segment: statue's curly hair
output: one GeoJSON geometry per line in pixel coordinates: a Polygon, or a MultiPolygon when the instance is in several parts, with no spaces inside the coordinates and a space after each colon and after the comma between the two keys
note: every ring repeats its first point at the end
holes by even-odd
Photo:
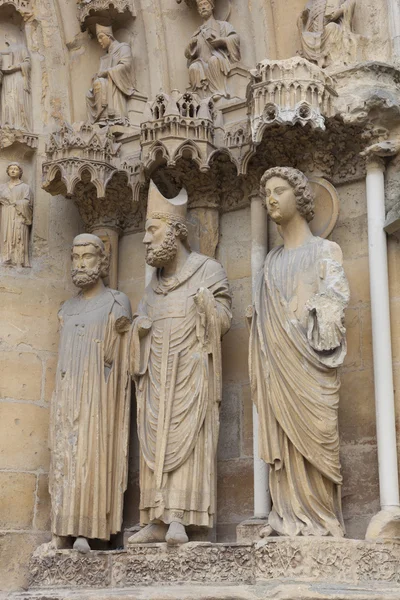
{"type": "Polygon", "coordinates": [[[296,199],[296,205],[299,213],[309,222],[314,218],[315,201],[315,197],[310,185],[307,177],[299,170],[289,167],[274,167],[265,171],[261,179],[260,184],[261,193],[265,195],[265,186],[268,180],[275,176],[286,180],[293,189],[296,199]]]}

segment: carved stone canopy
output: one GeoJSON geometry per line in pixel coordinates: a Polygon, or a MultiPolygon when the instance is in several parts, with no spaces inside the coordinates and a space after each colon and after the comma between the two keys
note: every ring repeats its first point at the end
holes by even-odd
{"type": "Polygon", "coordinates": [[[128,228],[134,229],[140,225],[143,217],[139,203],[140,191],[142,182],[140,165],[135,157],[122,161],[120,154],[120,144],[115,142],[114,136],[109,129],[85,124],[65,125],[50,136],[46,149],[47,161],[43,163],[43,189],[54,195],[61,194],[74,199],[87,229],[90,230],[102,226],[110,226],[120,230],[128,228]]]}
{"type": "Polygon", "coordinates": [[[82,31],[88,29],[91,34],[95,36],[95,26],[97,22],[110,24],[125,23],[127,17],[134,18],[136,15],[135,0],[114,0],[111,2],[108,0],[78,0],[78,18],[81,24],[82,31]]]}
{"type": "Polygon", "coordinates": [[[0,0],[0,8],[4,6],[5,7],[13,6],[17,12],[21,15],[24,20],[28,20],[32,15],[32,0],[0,0]]]}

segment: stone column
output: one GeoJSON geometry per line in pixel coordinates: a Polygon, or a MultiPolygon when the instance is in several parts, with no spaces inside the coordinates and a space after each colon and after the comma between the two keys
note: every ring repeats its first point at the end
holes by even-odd
{"type": "Polygon", "coordinates": [[[367,175],[366,182],[368,221],[368,236],[373,348],[377,436],[381,511],[371,519],[366,535],[366,539],[377,539],[381,538],[400,539],[400,508],[394,398],[392,362],[390,314],[386,234],[384,230],[385,220],[385,198],[384,177],[385,165],[381,157],[372,155],[367,159],[367,175]]]}
{"type": "Polygon", "coordinates": [[[393,58],[400,59],[400,0],[388,0],[388,19],[390,31],[392,42],[392,48],[393,58]]]}
{"type": "MultiPolygon", "coordinates": [[[[268,465],[259,457],[259,422],[258,413],[256,408],[253,404],[253,442],[254,496],[254,517],[241,523],[237,528],[237,541],[240,543],[252,542],[260,539],[259,534],[261,530],[267,523],[267,518],[271,508],[271,501],[269,491],[269,470],[268,465]]],[[[263,267],[268,250],[268,239],[267,214],[263,204],[262,198],[259,194],[251,195],[251,237],[252,241],[251,256],[252,290],[252,295],[254,299],[255,287],[257,276],[260,271],[263,267]]]]}
{"type": "Polygon", "coordinates": [[[106,249],[110,256],[110,267],[108,279],[108,284],[111,289],[117,289],[118,285],[118,267],[119,245],[119,241],[120,231],[116,228],[108,226],[103,226],[95,226],[91,228],[90,233],[98,236],[102,240],[105,245],[106,249]]]}

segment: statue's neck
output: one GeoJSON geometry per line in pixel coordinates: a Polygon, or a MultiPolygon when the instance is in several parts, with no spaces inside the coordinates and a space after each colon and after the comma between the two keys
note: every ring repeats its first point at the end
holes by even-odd
{"type": "Polygon", "coordinates": [[[82,293],[85,300],[89,300],[101,294],[105,289],[104,283],[102,278],[98,277],[100,278],[94,283],[82,289],[82,293]]]}
{"type": "Polygon", "coordinates": [[[191,252],[180,242],[178,244],[178,250],[176,255],[173,260],[166,265],[162,268],[162,276],[166,278],[176,276],[183,267],[187,260],[191,252]]]}
{"type": "Polygon", "coordinates": [[[286,223],[280,225],[282,237],[283,237],[285,249],[293,249],[298,248],[308,243],[314,237],[305,218],[298,213],[296,213],[292,219],[286,223]]]}

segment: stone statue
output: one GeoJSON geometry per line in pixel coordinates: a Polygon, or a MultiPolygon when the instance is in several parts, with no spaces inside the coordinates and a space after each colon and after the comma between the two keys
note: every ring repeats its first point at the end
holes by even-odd
{"type": "Polygon", "coordinates": [[[299,20],[299,27],[301,35],[303,55],[309,60],[317,63],[321,68],[336,65],[348,65],[357,61],[357,49],[359,36],[353,32],[353,18],[357,0],[309,0],[299,20]]]}
{"type": "Polygon", "coordinates": [[[82,234],[74,238],[72,250],[72,280],[80,290],[79,294],[64,303],[59,312],[61,333],[55,391],[52,399],[50,429],[51,464],[49,484],[52,506],[52,548],[68,547],[70,537],[76,538],[72,548],[88,553],[90,539],[110,540],[110,535],[121,531],[124,492],[127,484],[127,469],[130,399],[130,379],[127,349],[127,326],[131,321],[130,301],[125,294],[105,287],[103,280],[108,271],[108,260],[103,243],[96,235],[82,234]]]}
{"type": "Polygon", "coordinates": [[[31,64],[30,57],[27,49],[23,43],[19,43],[7,33],[6,38],[6,49],[0,52],[0,127],[7,127],[27,131],[31,131],[31,84],[30,80],[31,64]]]}
{"type": "Polygon", "coordinates": [[[219,410],[221,398],[221,337],[229,330],[231,319],[231,298],[227,277],[221,265],[213,259],[191,251],[187,241],[188,231],[186,223],[187,195],[185,189],[172,201],[164,198],[153,183],[150,188],[144,242],[146,246],[146,263],[157,268],[138,308],[138,315],[133,323],[131,338],[131,368],[136,384],[138,429],[141,453],[140,466],[140,522],[146,527],[130,538],[129,543],[166,542],[171,545],[188,542],[185,526],[193,525],[211,528],[214,522],[215,510],[215,462],[219,429],[219,410]]]}
{"type": "Polygon", "coordinates": [[[2,263],[17,266],[30,267],[29,252],[29,239],[33,216],[33,206],[31,190],[29,186],[21,181],[23,170],[19,163],[14,162],[9,164],[6,171],[9,178],[9,183],[0,184],[0,205],[1,209],[0,220],[0,258],[2,263]]]}
{"type": "Polygon", "coordinates": [[[92,123],[108,124],[109,122],[126,125],[128,117],[128,110],[127,101],[135,92],[134,84],[133,59],[130,44],[118,42],[113,35],[112,28],[96,24],[97,40],[106,53],[101,59],[98,73],[93,77],[92,86],[87,95],[88,120],[92,123]]]}
{"type": "Polygon", "coordinates": [[[216,99],[221,96],[230,97],[227,88],[227,78],[233,63],[240,61],[240,39],[232,25],[225,21],[217,21],[213,15],[215,0],[196,0],[198,11],[203,20],[203,25],[195,31],[185,51],[185,55],[188,60],[189,77],[191,89],[205,96],[212,96],[216,99]]]}
{"type": "Polygon", "coordinates": [[[313,235],[308,226],[314,215],[314,198],[307,179],[303,173],[291,168],[272,168],[263,175],[261,183],[269,215],[279,225],[284,244],[270,251],[257,281],[251,330],[249,365],[253,401],[258,409],[260,425],[260,456],[270,467],[270,489],[273,505],[267,525],[260,535],[265,536],[275,532],[281,535],[344,536],[344,527],[341,508],[341,487],[342,481],[339,458],[338,409],[340,384],[337,369],[343,362],[346,352],[344,310],[349,301],[349,288],[342,264],[342,252],[337,244],[313,235]]]}

